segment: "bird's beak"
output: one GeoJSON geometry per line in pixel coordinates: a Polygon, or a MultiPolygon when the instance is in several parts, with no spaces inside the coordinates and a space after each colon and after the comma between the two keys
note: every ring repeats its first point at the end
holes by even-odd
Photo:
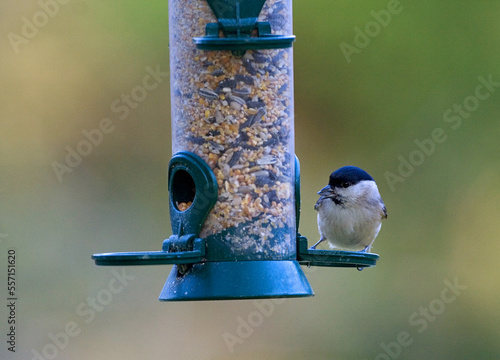
{"type": "Polygon", "coordinates": [[[325,197],[332,197],[337,195],[334,189],[334,188],[329,185],[327,185],[318,192],[318,195],[325,197]]]}

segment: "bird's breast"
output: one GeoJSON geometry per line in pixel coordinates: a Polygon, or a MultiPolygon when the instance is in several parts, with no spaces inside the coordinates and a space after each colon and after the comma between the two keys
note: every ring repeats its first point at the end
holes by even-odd
{"type": "Polygon", "coordinates": [[[374,209],[358,208],[351,206],[341,206],[337,205],[332,201],[323,201],[318,209],[318,225],[321,235],[327,239],[333,247],[341,247],[352,248],[364,245],[365,246],[370,244],[376,236],[380,229],[381,223],[380,215],[374,209]]]}

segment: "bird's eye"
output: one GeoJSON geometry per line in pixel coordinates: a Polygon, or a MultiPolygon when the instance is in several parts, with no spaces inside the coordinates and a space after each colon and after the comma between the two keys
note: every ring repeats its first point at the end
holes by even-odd
{"type": "Polygon", "coordinates": [[[349,182],[343,182],[341,185],[341,187],[346,188],[350,186],[352,184],[349,182]]]}

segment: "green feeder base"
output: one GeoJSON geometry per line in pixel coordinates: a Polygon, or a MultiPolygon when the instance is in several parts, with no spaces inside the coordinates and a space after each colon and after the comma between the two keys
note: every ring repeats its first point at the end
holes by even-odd
{"type": "Polygon", "coordinates": [[[269,261],[237,261],[209,262],[193,264],[182,276],[179,271],[184,265],[174,265],[159,297],[160,301],[218,300],[254,299],[259,298],[300,297],[314,296],[314,294],[298,262],[293,260],[273,260],[269,261]]]}

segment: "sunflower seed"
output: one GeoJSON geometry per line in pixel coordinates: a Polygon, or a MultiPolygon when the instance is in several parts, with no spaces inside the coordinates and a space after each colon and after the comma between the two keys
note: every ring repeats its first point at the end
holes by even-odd
{"type": "Polygon", "coordinates": [[[278,198],[276,190],[272,190],[267,193],[268,195],[269,201],[271,202],[275,201],[273,202],[279,202],[279,198],[278,198]]]}
{"type": "Polygon", "coordinates": [[[213,141],[209,141],[209,145],[210,145],[214,153],[219,154],[217,153],[224,150],[224,146],[213,141]]]}
{"type": "Polygon", "coordinates": [[[190,141],[195,144],[201,145],[205,143],[207,141],[201,137],[188,137],[188,141],[190,141]]]}
{"type": "Polygon", "coordinates": [[[215,92],[209,89],[205,88],[200,88],[199,91],[200,96],[210,100],[215,100],[219,98],[218,94],[215,92]]]}
{"type": "Polygon", "coordinates": [[[258,121],[259,121],[267,114],[267,110],[263,107],[262,107],[258,109],[257,112],[254,116],[257,120],[258,121]]]}
{"type": "Polygon", "coordinates": [[[278,51],[277,54],[272,57],[272,61],[275,65],[276,64],[280,61],[282,57],[285,52],[283,51],[278,51]]]}
{"type": "Polygon", "coordinates": [[[247,88],[242,88],[240,89],[234,89],[233,92],[236,95],[246,97],[250,95],[251,93],[251,89],[247,88]]]}
{"type": "Polygon", "coordinates": [[[220,81],[217,87],[218,88],[222,89],[227,87],[232,89],[236,87],[237,83],[237,81],[233,79],[225,79],[221,81],[220,81]]]}
{"type": "Polygon", "coordinates": [[[237,96],[232,95],[227,97],[230,102],[235,102],[242,106],[246,104],[245,100],[237,96]]]}
{"type": "Polygon", "coordinates": [[[215,77],[216,77],[220,76],[224,74],[224,71],[221,69],[217,69],[215,70],[210,74],[215,77]]]}
{"type": "Polygon", "coordinates": [[[267,112],[264,108],[259,108],[257,112],[253,115],[251,115],[242,125],[241,123],[240,129],[244,129],[252,126],[261,120],[263,116],[265,116],[267,112]]]}
{"type": "Polygon", "coordinates": [[[256,52],[254,52],[253,55],[253,57],[256,63],[264,63],[268,61],[269,59],[264,55],[260,53],[256,52]]]}
{"type": "Polygon", "coordinates": [[[273,181],[270,178],[266,177],[257,177],[255,181],[255,185],[259,187],[262,187],[266,185],[271,186],[273,185],[273,181]]]}
{"type": "Polygon", "coordinates": [[[234,168],[240,157],[242,152],[243,151],[239,150],[233,153],[231,158],[229,159],[228,164],[230,166],[234,168]]]}
{"type": "Polygon", "coordinates": [[[248,108],[260,108],[265,107],[265,103],[262,101],[248,101],[247,104],[248,108]]]}
{"type": "Polygon", "coordinates": [[[250,60],[248,59],[244,59],[242,62],[242,63],[244,67],[250,75],[256,75],[257,73],[257,71],[253,66],[250,60]]]}
{"type": "Polygon", "coordinates": [[[254,79],[250,76],[242,74],[238,74],[234,76],[234,79],[237,81],[242,82],[248,85],[254,85],[254,79]]]}
{"type": "Polygon", "coordinates": [[[276,157],[270,155],[266,155],[259,159],[255,162],[259,165],[268,165],[275,164],[277,160],[276,157]]]}
{"type": "Polygon", "coordinates": [[[220,135],[220,131],[218,130],[211,130],[207,132],[207,136],[216,136],[220,135]]]}

